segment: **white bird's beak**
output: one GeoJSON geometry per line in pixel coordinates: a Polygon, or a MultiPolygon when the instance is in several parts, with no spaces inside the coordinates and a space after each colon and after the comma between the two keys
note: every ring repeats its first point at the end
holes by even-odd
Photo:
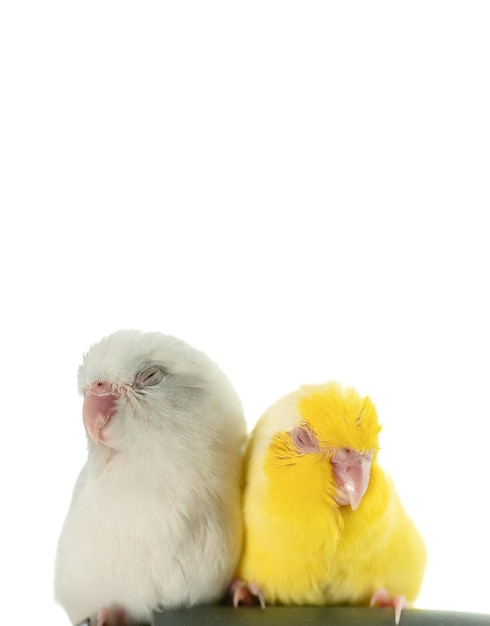
{"type": "Polygon", "coordinates": [[[108,446],[109,443],[105,440],[103,430],[117,408],[117,402],[121,396],[107,383],[103,382],[95,382],[84,391],[84,401],[82,413],[84,425],[87,433],[96,445],[100,441],[108,446]]]}

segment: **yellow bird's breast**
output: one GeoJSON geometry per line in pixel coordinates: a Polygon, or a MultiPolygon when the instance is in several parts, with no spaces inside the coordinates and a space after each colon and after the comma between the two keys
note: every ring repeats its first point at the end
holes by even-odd
{"type": "Polygon", "coordinates": [[[358,510],[354,511],[349,507],[338,507],[333,500],[333,484],[325,460],[312,455],[303,461],[300,467],[284,466],[249,484],[245,499],[246,540],[238,575],[244,581],[253,582],[261,587],[267,603],[324,605],[329,604],[367,604],[376,590],[386,588],[391,595],[402,594],[410,601],[414,600],[419,591],[426,560],[425,546],[415,526],[406,514],[392,485],[379,467],[374,467],[369,488],[358,510]]]}

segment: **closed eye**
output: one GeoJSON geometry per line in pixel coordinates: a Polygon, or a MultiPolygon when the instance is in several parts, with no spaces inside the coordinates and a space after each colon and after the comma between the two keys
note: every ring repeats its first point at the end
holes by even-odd
{"type": "Polygon", "coordinates": [[[154,386],[161,382],[163,378],[164,374],[160,367],[156,366],[152,366],[138,373],[134,381],[134,385],[135,389],[140,390],[144,389],[145,387],[149,387],[154,386]]]}

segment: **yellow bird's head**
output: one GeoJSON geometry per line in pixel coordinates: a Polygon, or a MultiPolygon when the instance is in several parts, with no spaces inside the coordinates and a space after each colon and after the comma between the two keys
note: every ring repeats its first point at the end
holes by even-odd
{"type": "Polygon", "coordinates": [[[353,510],[357,509],[368,487],[372,465],[376,458],[378,449],[378,435],[381,429],[374,405],[368,396],[362,398],[354,388],[341,386],[337,381],[318,385],[304,385],[297,391],[282,398],[266,412],[257,427],[258,437],[266,447],[265,454],[264,470],[269,476],[276,475],[278,469],[296,468],[296,472],[303,471],[302,483],[314,480],[313,471],[320,481],[320,473],[329,482],[330,496],[338,506],[350,505],[353,510]]]}

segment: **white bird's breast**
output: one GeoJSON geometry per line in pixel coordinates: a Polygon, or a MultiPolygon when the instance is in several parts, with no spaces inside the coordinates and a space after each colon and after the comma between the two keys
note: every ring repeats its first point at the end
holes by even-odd
{"type": "Polygon", "coordinates": [[[218,493],[203,490],[203,478],[181,460],[163,463],[161,456],[153,466],[149,458],[133,458],[128,462],[114,458],[102,474],[97,474],[89,463],[83,470],[75,489],[73,501],[60,538],[57,566],[57,596],[75,623],[91,614],[93,610],[122,598],[136,618],[149,619],[152,608],[160,605],[171,607],[218,600],[232,575],[240,546],[239,493],[232,480],[224,478],[221,488],[225,502],[220,502],[218,493]]]}

